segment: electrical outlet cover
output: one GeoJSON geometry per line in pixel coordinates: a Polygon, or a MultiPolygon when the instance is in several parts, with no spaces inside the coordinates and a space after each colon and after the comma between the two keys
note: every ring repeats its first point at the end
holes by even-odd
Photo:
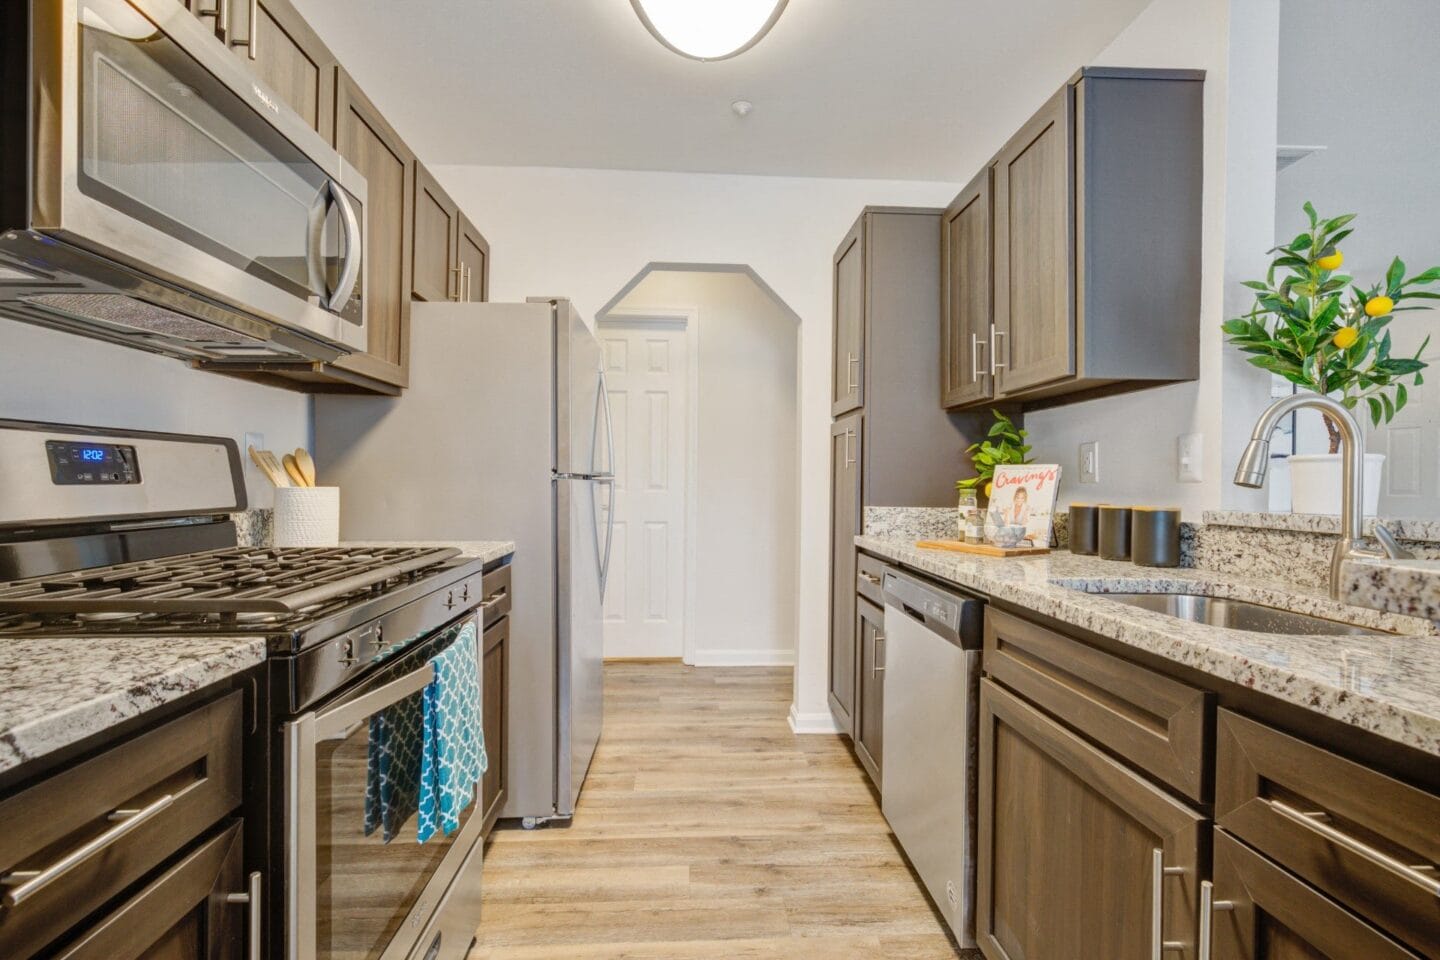
{"type": "Polygon", "coordinates": [[[1098,483],[1100,472],[1099,446],[1097,440],[1081,443],[1079,454],[1079,483],[1098,483]]]}
{"type": "Polygon", "coordinates": [[[1203,434],[1197,433],[1181,434],[1177,439],[1177,481],[1184,483],[1199,483],[1203,481],[1203,434]]]}

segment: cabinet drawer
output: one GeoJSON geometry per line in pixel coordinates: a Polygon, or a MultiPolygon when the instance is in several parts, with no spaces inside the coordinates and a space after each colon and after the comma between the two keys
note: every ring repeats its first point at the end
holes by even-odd
{"type": "Polygon", "coordinates": [[[856,583],[857,593],[879,606],[883,606],[883,594],[881,585],[887,565],[881,560],[860,552],[857,556],[857,574],[856,583]]]}
{"type": "Polygon", "coordinates": [[[1216,823],[1371,922],[1429,956],[1440,956],[1440,807],[1440,798],[1230,711],[1221,710],[1217,722],[1216,823]]]}
{"type": "Polygon", "coordinates": [[[487,573],[483,576],[482,583],[484,597],[481,606],[484,614],[483,621],[485,625],[494,623],[509,612],[512,604],[511,591],[511,566],[507,564],[487,573]]]}
{"type": "Polygon", "coordinates": [[[0,877],[5,881],[0,904],[0,955],[10,960],[26,960],[76,921],[157,866],[233,810],[241,801],[242,700],[238,691],[111,748],[0,802],[0,877]]]}
{"type": "Polygon", "coordinates": [[[988,674],[1140,768],[1194,800],[1207,800],[1208,785],[1204,760],[1212,713],[1212,695],[1020,618],[987,607],[983,663],[988,674]]]}

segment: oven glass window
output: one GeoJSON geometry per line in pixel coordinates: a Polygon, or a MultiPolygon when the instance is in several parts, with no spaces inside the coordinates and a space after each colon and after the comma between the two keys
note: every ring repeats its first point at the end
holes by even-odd
{"type": "MultiPolygon", "coordinates": [[[[426,889],[429,882],[446,868],[442,863],[461,838],[474,839],[474,831],[465,829],[480,808],[477,784],[455,830],[448,835],[438,829],[424,843],[419,842],[413,769],[421,751],[420,693],[414,693],[355,723],[342,738],[317,741],[315,758],[316,840],[316,960],[374,960],[396,939],[406,942],[419,934],[444,889],[426,889]],[[413,924],[406,917],[419,907],[413,924]]],[[[418,668],[459,637],[477,637],[478,630],[465,634],[455,627],[403,657],[363,686],[374,690],[418,668]]]]}
{"type": "MultiPolygon", "coordinates": [[[[344,233],[326,173],[273,127],[258,110],[288,110],[257,87],[253,105],[215,78],[188,52],[122,0],[80,0],[81,101],[79,187],[86,194],[186,244],[302,298],[326,299],[337,283],[345,255],[344,233]]],[[[358,309],[346,309],[346,318],[358,323],[358,309]]]]}

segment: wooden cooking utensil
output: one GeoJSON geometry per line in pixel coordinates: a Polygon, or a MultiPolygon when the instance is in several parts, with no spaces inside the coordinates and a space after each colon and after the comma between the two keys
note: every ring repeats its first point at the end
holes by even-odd
{"type": "Polygon", "coordinates": [[[316,486],[316,467],[313,459],[305,448],[297,448],[294,452],[294,458],[305,481],[305,485],[311,487],[316,486]]]}
{"type": "Polygon", "coordinates": [[[296,460],[292,454],[286,453],[283,457],[283,465],[286,472],[296,487],[308,487],[304,476],[300,469],[296,460]]]}
{"type": "Polygon", "coordinates": [[[292,485],[280,464],[272,452],[265,450],[257,450],[253,445],[247,448],[251,459],[272,484],[277,487],[287,487],[292,485]]]}

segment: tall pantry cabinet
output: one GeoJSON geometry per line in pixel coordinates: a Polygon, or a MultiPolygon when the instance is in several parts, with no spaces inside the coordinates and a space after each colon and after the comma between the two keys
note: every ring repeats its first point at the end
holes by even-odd
{"type": "Polygon", "coordinates": [[[955,481],[970,473],[963,449],[983,433],[986,412],[945,412],[935,400],[941,388],[940,342],[941,292],[941,209],[866,207],[838,247],[833,260],[832,469],[829,706],[842,731],[855,738],[861,716],[878,714],[881,685],[863,683],[864,678],[883,675],[883,632],[859,622],[855,536],[861,533],[865,506],[953,506],[956,502],[955,481]],[[877,649],[861,649],[860,637],[877,649]]]}

